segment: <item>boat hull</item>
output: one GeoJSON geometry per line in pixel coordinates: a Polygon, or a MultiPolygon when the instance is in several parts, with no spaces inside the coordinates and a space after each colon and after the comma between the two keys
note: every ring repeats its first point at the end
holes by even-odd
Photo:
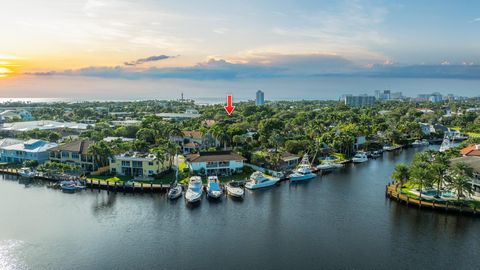
{"type": "Polygon", "coordinates": [[[273,186],[278,182],[276,181],[267,181],[269,182],[265,182],[257,184],[246,183],[245,186],[245,188],[252,190],[256,189],[265,188],[273,186]]]}
{"type": "Polygon", "coordinates": [[[308,174],[300,176],[291,176],[289,177],[290,181],[295,182],[299,181],[303,181],[310,180],[316,177],[316,175],[312,173],[313,174],[308,174]]]}

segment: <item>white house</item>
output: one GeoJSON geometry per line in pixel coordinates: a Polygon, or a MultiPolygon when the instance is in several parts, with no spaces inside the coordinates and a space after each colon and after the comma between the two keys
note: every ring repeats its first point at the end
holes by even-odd
{"type": "Polygon", "coordinates": [[[195,154],[191,154],[187,156],[187,160],[189,168],[192,172],[204,175],[230,175],[243,169],[244,165],[245,158],[241,156],[230,151],[218,151],[216,152],[200,152],[195,154]]]}

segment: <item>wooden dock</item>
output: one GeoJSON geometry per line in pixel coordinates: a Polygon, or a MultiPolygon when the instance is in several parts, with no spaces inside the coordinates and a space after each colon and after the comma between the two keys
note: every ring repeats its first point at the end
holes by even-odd
{"type": "MultiPolygon", "coordinates": [[[[96,180],[86,179],[77,179],[80,180],[85,181],[86,187],[92,189],[99,189],[113,191],[123,192],[154,193],[165,192],[170,189],[170,184],[160,184],[137,182],[126,183],[124,182],[113,182],[96,180]]],[[[70,179],[63,178],[59,176],[55,177],[40,174],[34,177],[35,179],[52,182],[57,182],[70,179]]],[[[7,168],[0,168],[0,173],[4,174],[20,176],[17,169],[7,168]]]]}
{"type": "Polygon", "coordinates": [[[408,197],[406,194],[399,193],[397,190],[398,186],[398,183],[394,182],[390,183],[386,186],[386,196],[392,200],[399,202],[411,207],[421,208],[453,213],[463,214],[470,215],[479,216],[480,212],[475,208],[468,207],[464,206],[459,206],[454,204],[447,201],[437,201],[439,202],[421,200],[408,197]]]}

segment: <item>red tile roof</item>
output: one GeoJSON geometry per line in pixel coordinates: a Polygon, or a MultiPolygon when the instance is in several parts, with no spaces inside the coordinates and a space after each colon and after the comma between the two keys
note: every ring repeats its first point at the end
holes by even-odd
{"type": "Polygon", "coordinates": [[[479,156],[480,158],[480,145],[476,144],[471,144],[465,148],[464,148],[459,152],[464,156],[479,156]]]}

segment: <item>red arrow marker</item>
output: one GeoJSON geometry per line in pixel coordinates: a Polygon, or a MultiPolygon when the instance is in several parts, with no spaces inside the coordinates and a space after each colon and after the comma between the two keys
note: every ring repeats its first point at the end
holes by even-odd
{"type": "Polygon", "coordinates": [[[227,98],[227,106],[224,106],[225,110],[226,110],[228,115],[231,115],[233,111],[235,108],[236,107],[232,105],[233,101],[232,95],[228,95],[227,98]]]}

